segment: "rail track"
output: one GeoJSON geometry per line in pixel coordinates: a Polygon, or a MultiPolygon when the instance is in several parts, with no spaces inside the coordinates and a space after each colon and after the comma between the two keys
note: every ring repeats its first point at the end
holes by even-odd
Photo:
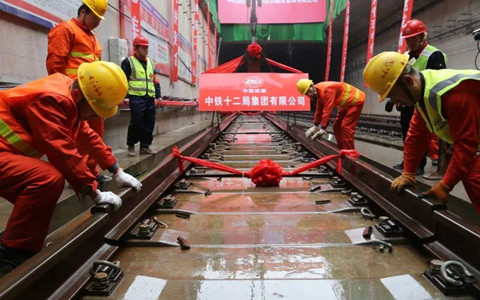
{"type": "MultiPolygon", "coordinates": [[[[119,211],[111,212],[109,206],[96,206],[49,235],[46,249],[0,280],[0,298],[5,299],[328,299],[476,299],[480,287],[475,278],[480,278],[480,227],[431,199],[422,199],[411,189],[400,195],[390,193],[389,186],[393,176],[365,159],[343,159],[341,175],[335,173],[336,162],[297,176],[284,178],[277,188],[255,188],[250,179],[184,163],[188,170],[182,174],[178,169],[178,161],[172,158],[163,162],[142,179],[144,189],[137,194],[130,190],[120,192],[124,203],[119,211]]],[[[281,164],[285,170],[292,170],[319,157],[339,153],[329,142],[308,142],[300,128],[272,115],[259,116],[231,116],[218,125],[210,128],[181,149],[183,155],[206,158],[247,172],[261,159],[269,158],[281,164]]]]}

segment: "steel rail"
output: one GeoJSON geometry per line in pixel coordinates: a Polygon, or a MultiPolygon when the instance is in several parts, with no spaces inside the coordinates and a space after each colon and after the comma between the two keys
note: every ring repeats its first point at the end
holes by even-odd
{"type": "MultiPolygon", "coordinates": [[[[480,227],[460,215],[455,214],[448,210],[446,205],[421,197],[412,189],[407,189],[399,195],[389,190],[393,177],[387,173],[365,162],[360,158],[344,158],[342,162],[342,171],[341,176],[363,193],[391,216],[399,221],[416,237],[423,247],[433,255],[445,261],[450,260],[457,260],[468,266],[470,271],[478,278],[480,278],[480,257],[477,252],[480,247],[480,227]]],[[[330,142],[316,141],[312,142],[306,138],[303,131],[299,126],[288,124],[283,120],[268,113],[265,117],[278,127],[283,130],[294,139],[299,141],[306,148],[317,156],[339,154],[339,149],[330,142]]],[[[336,162],[330,162],[329,167],[336,168],[336,162]]],[[[475,288],[480,292],[480,283],[476,283],[475,288]]]]}
{"type": "MultiPolygon", "coordinates": [[[[0,299],[68,299],[77,294],[89,278],[88,270],[94,260],[101,259],[105,260],[114,255],[118,247],[114,245],[110,245],[108,236],[119,234],[131,228],[147,210],[181,174],[178,170],[178,163],[176,159],[171,158],[165,160],[142,180],[143,188],[138,194],[131,189],[123,189],[120,194],[123,202],[122,208],[115,212],[111,212],[111,207],[107,205],[93,207],[90,212],[85,212],[74,219],[48,236],[46,241],[47,247],[7,275],[0,279],[0,299]]],[[[237,115],[232,115],[217,126],[208,128],[195,139],[181,148],[181,152],[186,155],[197,156],[229,126],[237,115]]],[[[190,163],[186,162],[184,167],[188,167],[190,163]]]]}

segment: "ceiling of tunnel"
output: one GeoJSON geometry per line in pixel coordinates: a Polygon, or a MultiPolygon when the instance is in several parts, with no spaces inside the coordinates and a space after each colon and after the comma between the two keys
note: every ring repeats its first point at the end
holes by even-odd
{"type": "MultiPolygon", "coordinates": [[[[265,56],[269,58],[301,70],[309,74],[314,81],[318,81],[323,80],[325,64],[326,47],[326,43],[298,42],[289,42],[261,42],[265,56]]],[[[368,28],[370,16],[370,0],[351,0],[351,7],[349,36],[349,49],[367,41],[368,37],[368,28]]],[[[402,15],[403,1],[399,0],[379,0],[377,8],[377,15],[376,32],[378,33],[395,26],[400,30],[400,23],[402,15]]],[[[222,43],[220,50],[219,64],[223,63],[244,54],[248,43],[222,43]]],[[[343,37],[344,19],[345,13],[343,12],[334,20],[333,27],[333,46],[332,53],[338,53],[341,49],[341,45],[343,37]]],[[[434,2],[440,0],[415,0],[414,5],[414,12],[417,13],[430,5],[434,2]]],[[[396,47],[396,42],[392,42],[392,46],[396,47]]]]}

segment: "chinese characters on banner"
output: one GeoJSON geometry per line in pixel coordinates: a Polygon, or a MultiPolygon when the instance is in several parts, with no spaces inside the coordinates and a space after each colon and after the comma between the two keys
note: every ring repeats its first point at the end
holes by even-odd
{"type": "Polygon", "coordinates": [[[340,82],[344,82],[346,64],[348,45],[349,26],[350,10],[350,0],[347,0],[346,5],[345,17],[344,30],[343,45],[342,54],[341,67],[340,82]]]}
{"type": "Polygon", "coordinates": [[[207,32],[206,30],[207,38],[207,55],[208,65],[207,70],[210,69],[211,69],[211,54],[210,35],[210,14],[209,5],[207,1],[207,32]]]}
{"type": "Polygon", "coordinates": [[[332,37],[332,21],[334,4],[334,0],[331,0],[330,4],[329,15],[329,30],[328,35],[327,54],[325,72],[325,81],[328,81],[329,77],[330,65],[331,61],[331,57],[332,37]]]}
{"type": "MultiPolygon", "coordinates": [[[[139,18],[140,31],[149,41],[150,46],[148,56],[154,61],[156,70],[167,76],[171,76],[171,69],[168,43],[169,35],[169,23],[151,3],[146,0],[139,0],[139,7],[140,11],[139,18]],[[142,29],[143,26],[147,30],[142,29]]],[[[132,23],[129,16],[131,12],[131,0],[120,0],[120,9],[121,13],[120,20],[122,28],[122,37],[128,40],[129,44],[129,55],[131,55],[132,45],[133,40],[132,33],[132,23]]]]}
{"type": "MultiPolygon", "coordinates": [[[[258,24],[314,23],[319,22],[325,22],[326,16],[326,0],[262,0],[262,6],[257,9],[258,24]]],[[[250,10],[246,5],[246,0],[218,0],[218,9],[220,22],[223,24],[250,24],[250,10]]]]}
{"type": "Polygon", "coordinates": [[[408,22],[411,18],[411,16],[413,8],[413,0],[405,0],[402,18],[400,34],[399,39],[398,48],[398,52],[402,53],[406,52],[406,44],[404,40],[401,36],[402,36],[401,32],[407,21],[408,22]]]}
{"type": "Polygon", "coordinates": [[[141,31],[141,27],[140,21],[141,23],[140,12],[140,0],[130,0],[131,18],[132,39],[133,39],[139,35],[140,35],[141,31]]]}
{"type": "Polygon", "coordinates": [[[173,0],[173,18],[174,22],[173,27],[173,35],[174,33],[173,40],[173,66],[172,70],[171,81],[174,82],[178,81],[178,36],[179,32],[178,17],[179,4],[178,0],[173,0]]]}
{"type": "MultiPolygon", "coordinates": [[[[375,29],[376,25],[376,18],[377,4],[377,0],[372,0],[371,3],[371,8],[370,21],[369,30],[367,54],[367,58],[366,63],[368,63],[373,56],[374,48],[375,29]]],[[[365,82],[364,86],[367,87],[367,85],[365,82]]]]}
{"type": "Polygon", "coordinates": [[[286,73],[203,73],[200,77],[200,86],[199,111],[310,111],[310,101],[309,97],[299,94],[296,84],[299,79],[308,78],[308,74],[286,73]]]}
{"type": "Polygon", "coordinates": [[[194,14],[193,35],[193,44],[192,65],[192,83],[196,85],[197,69],[197,47],[198,41],[199,13],[198,14],[199,6],[199,0],[195,0],[194,7],[194,14]]]}

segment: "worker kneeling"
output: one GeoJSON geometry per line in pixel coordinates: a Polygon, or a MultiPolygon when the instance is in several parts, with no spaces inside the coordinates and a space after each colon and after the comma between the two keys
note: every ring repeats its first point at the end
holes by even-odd
{"type": "Polygon", "coordinates": [[[297,83],[297,88],[300,93],[313,99],[317,98],[316,107],[316,111],[314,117],[314,125],[306,131],[307,138],[311,137],[312,140],[319,138],[326,133],[331,114],[334,107],[339,107],[333,126],[333,130],[339,149],[354,149],[354,133],[364,104],[365,96],[364,92],[346,83],[329,81],[317,83],[314,86],[312,81],[308,79],[300,79],[297,83]]]}
{"type": "Polygon", "coordinates": [[[97,189],[96,177],[83,161],[84,154],[90,154],[98,161],[103,169],[109,169],[118,187],[131,187],[139,191],[142,185],[139,181],[119,168],[110,148],[105,145],[99,135],[90,129],[86,121],[99,116],[103,118],[112,117],[117,111],[118,105],[124,98],[128,89],[127,80],[122,70],[113,63],[101,61],[81,64],[78,70],[78,79],[74,81],[65,75],[58,73],[43,78],[11,89],[0,92],[0,196],[5,198],[14,205],[13,209],[0,242],[0,275],[7,273],[42,249],[54,208],[63,190],[65,178],[78,194],[88,195],[96,204],[111,204],[116,210],[123,204],[120,197],[111,192],[102,192],[97,189]],[[48,157],[48,162],[39,159],[44,153],[48,157]]]}
{"type": "Polygon", "coordinates": [[[406,186],[416,186],[415,171],[419,163],[426,152],[433,133],[443,140],[454,146],[453,156],[442,180],[424,194],[428,196],[433,196],[445,204],[452,189],[461,179],[465,187],[466,191],[476,210],[480,213],[480,156],[476,156],[479,149],[480,119],[480,71],[472,70],[425,70],[420,72],[411,66],[406,56],[396,52],[384,52],[374,57],[367,65],[363,74],[365,81],[379,96],[380,102],[389,97],[396,104],[416,107],[404,145],[404,169],[403,174],[395,179],[391,186],[392,191],[400,192],[406,186]]]}

